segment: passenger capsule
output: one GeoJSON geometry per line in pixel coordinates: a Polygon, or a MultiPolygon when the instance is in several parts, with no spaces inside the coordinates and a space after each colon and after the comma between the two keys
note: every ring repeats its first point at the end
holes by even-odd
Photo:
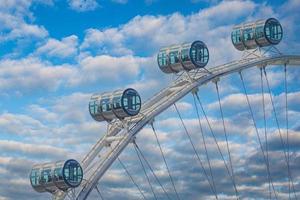
{"type": "Polygon", "coordinates": [[[196,41],[192,43],[188,43],[167,47],[160,49],[160,50],[157,56],[157,61],[160,68],[163,72],[168,73],[176,73],[184,70],[189,71],[193,69],[202,68],[204,68],[207,64],[209,60],[209,52],[207,46],[201,41],[196,41]]]}
{"type": "Polygon", "coordinates": [[[32,186],[35,191],[40,192],[48,192],[53,193],[58,190],[66,191],[70,188],[74,188],[80,185],[83,178],[83,171],[79,163],[76,160],[70,159],[66,161],[59,161],[55,163],[49,163],[34,165],[31,171],[30,176],[30,181],[32,186]]]}
{"type": "Polygon", "coordinates": [[[231,35],[232,42],[236,49],[240,50],[241,51],[248,49],[253,49],[258,47],[262,47],[272,45],[277,45],[281,40],[283,36],[283,32],[282,27],[278,20],[274,18],[270,18],[266,20],[259,20],[255,22],[243,23],[245,24],[238,25],[234,27],[232,32],[231,35]]]}
{"type": "Polygon", "coordinates": [[[120,119],[124,119],[125,117],[134,116],[138,114],[141,108],[141,100],[140,96],[136,90],[129,88],[125,90],[118,90],[113,92],[97,94],[92,95],[91,99],[89,103],[89,110],[92,117],[97,121],[110,121],[117,118],[120,119]]]}

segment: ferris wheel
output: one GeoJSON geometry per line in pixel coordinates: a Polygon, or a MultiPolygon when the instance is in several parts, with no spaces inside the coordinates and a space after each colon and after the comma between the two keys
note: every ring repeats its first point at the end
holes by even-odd
{"type": "Polygon", "coordinates": [[[197,141],[193,140],[176,102],[191,93],[193,98],[195,112],[199,120],[199,129],[203,134],[203,121],[208,128],[229,180],[232,185],[233,199],[247,198],[241,195],[231,154],[232,149],[228,140],[228,130],[226,126],[222,103],[220,96],[220,79],[231,74],[237,74],[240,80],[250,120],[253,126],[262,160],[261,166],[265,169],[265,175],[268,181],[267,199],[284,199],[279,193],[274,180],[274,176],[270,171],[270,161],[268,152],[265,105],[268,97],[270,102],[283,151],[283,161],[287,176],[288,199],[296,199],[300,196],[299,183],[295,179],[291,165],[288,135],[289,128],[287,71],[288,66],[300,66],[300,55],[284,55],[274,46],[279,44],[283,36],[283,30],[279,21],[273,17],[269,19],[246,23],[234,26],[231,35],[231,39],[235,48],[244,53],[240,59],[222,65],[206,68],[209,61],[209,49],[203,41],[197,41],[169,46],[160,49],[157,56],[157,63],[162,72],[169,74],[176,74],[177,78],[169,85],[143,103],[137,90],[130,88],[109,92],[93,94],[88,105],[89,111],[93,119],[99,122],[108,122],[107,131],[104,136],[100,138],[80,162],[73,159],[51,163],[33,165],[30,175],[31,184],[35,191],[51,193],[54,200],[72,199],[81,200],[86,200],[94,189],[99,195],[100,199],[104,199],[98,185],[99,181],[115,161],[119,162],[137,189],[141,199],[159,199],[149,179],[146,169],[149,169],[159,188],[164,199],[186,199],[180,193],[169,166],[155,126],[154,119],[169,108],[173,106],[195,157],[197,165],[200,166],[201,172],[206,181],[213,199],[221,199],[222,194],[217,186],[217,182],[212,171],[212,163],[208,153],[205,138],[202,133],[203,144],[205,151],[205,156],[201,156],[196,146],[197,141]],[[172,189],[167,189],[163,184],[143,152],[142,147],[135,141],[139,133],[146,125],[150,125],[159,148],[172,189]],[[224,133],[225,148],[222,147],[215,134],[214,129],[202,102],[200,94],[198,88],[206,84],[213,84],[217,93],[219,110],[222,121],[222,129],[224,133]],[[285,135],[279,125],[278,113],[270,86],[271,79],[266,69],[279,65],[283,69],[286,117],[285,122],[286,126],[285,135]],[[119,156],[129,144],[133,145],[151,190],[150,194],[146,194],[134,179],[132,175],[121,160],[119,156]],[[256,76],[260,78],[261,98],[264,115],[261,120],[264,136],[260,135],[261,130],[258,125],[245,79],[247,75],[243,72],[249,68],[257,68],[256,76]],[[200,111],[204,119],[200,120],[200,111]]]}

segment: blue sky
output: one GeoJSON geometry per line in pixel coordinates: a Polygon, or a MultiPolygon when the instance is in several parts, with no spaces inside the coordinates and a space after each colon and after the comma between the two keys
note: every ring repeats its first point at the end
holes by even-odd
{"type": "MultiPolygon", "coordinates": [[[[119,88],[134,87],[141,93],[143,101],[169,84],[176,76],[163,74],[156,65],[156,53],[160,47],[178,43],[202,40],[209,46],[210,56],[209,67],[239,59],[241,55],[231,44],[230,33],[233,25],[246,21],[272,17],[278,18],[284,28],[284,37],[278,48],[285,54],[299,54],[300,40],[297,34],[300,30],[299,19],[300,2],[296,0],[280,1],[250,1],[186,0],[178,1],[162,0],[6,0],[0,0],[0,200],[14,199],[47,199],[50,195],[34,193],[27,176],[33,163],[53,161],[72,157],[80,160],[83,156],[106,129],[106,122],[98,123],[92,120],[87,109],[89,98],[93,92],[111,91],[119,88]]],[[[221,79],[220,86],[221,96],[232,152],[238,185],[242,197],[250,199],[268,199],[268,186],[259,148],[247,107],[238,75],[234,74],[221,79]]],[[[156,118],[155,124],[181,196],[187,199],[213,199],[200,168],[197,163],[174,109],[171,108],[156,118]]],[[[300,115],[299,68],[288,67],[290,132],[292,144],[291,167],[297,190],[300,191],[300,148],[300,115]]],[[[283,157],[270,102],[267,98],[268,133],[270,138],[270,154],[271,170],[280,199],[287,199],[287,186],[286,172],[283,157]]],[[[136,189],[118,163],[115,163],[99,183],[105,199],[139,199],[136,189]]],[[[225,143],[214,85],[210,83],[200,88],[200,95],[222,148],[226,152],[225,143]]],[[[203,126],[213,164],[213,172],[218,180],[217,189],[224,199],[233,199],[233,191],[207,126],[203,126]]],[[[280,126],[285,134],[284,77],[282,65],[267,70],[276,107],[281,122],[280,126]]],[[[165,176],[163,165],[150,127],[146,126],[138,136],[137,140],[157,172],[161,172],[161,177],[166,187],[171,187],[165,176]]],[[[203,160],[205,156],[191,94],[177,103],[181,111],[203,160]]],[[[261,135],[263,130],[260,93],[259,70],[253,69],[244,71],[245,79],[261,135]]],[[[121,156],[149,198],[153,198],[132,146],[128,146],[121,156]]],[[[97,199],[97,194],[93,193],[89,199],[97,199]]],[[[200,119],[205,124],[202,114],[200,119]]]]}

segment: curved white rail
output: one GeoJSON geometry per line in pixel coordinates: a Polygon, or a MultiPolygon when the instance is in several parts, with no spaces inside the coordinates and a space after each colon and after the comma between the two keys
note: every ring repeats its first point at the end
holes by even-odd
{"type": "MultiPolygon", "coordinates": [[[[76,200],[85,200],[93,189],[97,184],[99,180],[126,147],[133,139],[138,132],[148,123],[165,110],[190,92],[195,88],[208,82],[229,74],[243,70],[252,67],[256,66],[260,67],[276,65],[300,65],[300,55],[279,55],[281,56],[263,57],[239,60],[215,67],[209,69],[211,73],[207,73],[206,71],[193,71],[183,74],[168,87],[160,91],[147,101],[144,103],[140,114],[134,117],[127,118],[122,122],[118,120],[109,125],[107,133],[95,144],[82,161],[82,165],[84,170],[86,182],[81,185],[76,195],[76,200]],[[104,156],[101,153],[101,157],[99,160],[94,159],[103,151],[104,156]],[[108,144],[112,144],[110,148],[108,144]]],[[[56,200],[61,200],[65,198],[67,194],[61,191],[56,193],[53,197],[56,200]]]]}

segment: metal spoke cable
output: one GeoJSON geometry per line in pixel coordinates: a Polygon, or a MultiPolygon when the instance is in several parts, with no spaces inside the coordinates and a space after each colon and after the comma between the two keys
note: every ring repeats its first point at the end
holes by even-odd
{"type": "Polygon", "coordinates": [[[253,123],[256,133],[259,143],[262,153],[265,164],[266,165],[267,173],[268,178],[271,180],[272,187],[274,192],[275,198],[278,199],[275,188],[273,183],[272,178],[270,174],[266,157],[259,134],[255,119],[254,118],[253,110],[252,109],[248,95],[245,85],[244,80],[242,74],[242,72],[240,72],[240,77],[244,91],[246,98],[248,106],[252,119],[253,123]]]}
{"type": "Polygon", "coordinates": [[[150,164],[145,157],[143,153],[140,149],[138,145],[137,145],[135,141],[133,141],[134,146],[138,151],[144,160],[151,172],[155,178],[156,180],[159,184],[165,194],[169,200],[171,200],[170,196],[169,195],[166,191],[162,184],[158,178],[150,164]]]}
{"type": "MultiPolygon", "coordinates": [[[[260,68],[261,82],[261,91],[262,101],[263,111],[264,127],[265,143],[266,147],[265,152],[266,150],[267,169],[269,173],[270,171],[269,154],[268,151],[268,140],[267,131],[266,114],[265,103],[264,92],[263,75],[262,68],[260,68]]],[[[269,199],[273,198],[272,197],[271,180],[269,176],[268,175],[269,189],[269,199]]]]}
{"type": "Polygon", "coordinates": [[[206,157],[208,164],[211,177],[212,181],[212,185],[214,188],[214,190],[217,194],[216,189],[215,183],[213,175],[212,170],[210,159],[208,153],[206,142],[204,135],[204,133],[200,118],[200,116],[198,108],[196,101],[196,98],[194,92],[193,94],[194,106],[195,106],[198,119],[198,121],[199,125],[202,138],[202,139],[204,146],[206,157]]]}
{"type": "Polygon", "coordinates": [[[175,192],[177,199],[180,200],[180,198],[176,189],[174,181],[171,175],[169,167],[166,161],[165,156],[164,154],[159,140],[155,129],[153,124],[152,122],[151,126],[156,139],[158,145],[163,159],[168,173],[170,180],[173,186],[173,188],[175,192]]]}
{"type": "MultiPolygon", "coordinates": [[[[289,136],[289,126],[288,109],[288,97],[287,92],[288,94],[287,83],[287,67],[285,63],[284,68],[284,74],[285,90],[285,103],[286,117],[285,115],[286,119],[286,131],[287,146],[288,166],[290,166],[290,153],[289,136]]],[[[289,180],[289,199],[291,199],[291,184],[289,180]]]]}
{"type": "Polygon", "coordinates": [[[104,200],[103,196],[100,191],[97,185],[96,184],[96,188],[95,186],[97,192],[99,195],[101,200],[104,200]]]}
{"type": "Polygon", "coordinates": [[[291,182],[292,188],[295,198],[296,200],[297,198],[296,193],[294,185],[291,174],[290,167],[288,160],[286,149],[280,128],[279,122],[273,99],[271,92],[271,91],[267,74],[265,68],[264,69],[264,73],[266,80],[268,89],[271,102],[273,110],[276,123],[280,137],[280,138],[283,148],[284,155],[286,163],[287,163],[288,173],[289,182],[291,182]]]}
{"type": "Polygon", "coordinates": [[[156,200],[157,200],[157,197],[155,193],[152,185],[148,176],[144,165],[142,160],[141,159],[141,158],[136,148],[134,148],[137,155],[140,163],[143,169],[143,171],[147,179],[149,185],[151,189],[153,195],[156,200]]]}
{"type": "MultiPolygon", "coordinates": [[[[224,115],[222,106],[220,98],[220,94],[218,84],[218,82],[215,82],[216,88],[218,99],[220,111],[223,125],[223,129],[225,137],[227,149],[231,171],[232,179],[235,189],[236,188],[236,184],[234,172],[232,161],[230,149],[229,147],[228,136],[225,124],[224,115]]],[[[236,190],[236,194],[239,199],[238,191],[236,190]]]]}
{"type": "Polygon", "coordinates": [[[237,199],[239,199],[238,191],[236,186],[235,183],[235,182],[231,174],[227,164],[225,160],[224,156],[221,150],[217,140],[210,123],[208,119],[207,115],[202,104],[199,96],[197,92],[196,91],[196,95],[197,99],[202,111],[207,123],[214,140],[215,144],[216,143],[218,151],[221,156],[222,160],[224,164],[228,174],[231,180],[235,191],[235,196],[236,194],[237,199]]]}
{"type": "Polygon", "coordinates": [[[123,162],[118,158],[117,158],[119,162],[126,172],[127,174],[130,178],[133,183],[137,188],[142,196],[144,200],[146,200],[146,198],[141,189],[135,181],[132,176],[127,169],[123,162]]]}
{"type": "Polygon", "coordinates": [[[179,111],[175,103],[174,106],[180,119],[186,134],[188,137],[193,149],[196,156],[204,173],[209,184],[211,189],[214,194],[216,198],[217,200],[218,198],[218,197],[217,193],[212,184],[210,181],[209,177],[205,169],[203,164],[197,151],[190,135],[186,127],[179,111]]]}

